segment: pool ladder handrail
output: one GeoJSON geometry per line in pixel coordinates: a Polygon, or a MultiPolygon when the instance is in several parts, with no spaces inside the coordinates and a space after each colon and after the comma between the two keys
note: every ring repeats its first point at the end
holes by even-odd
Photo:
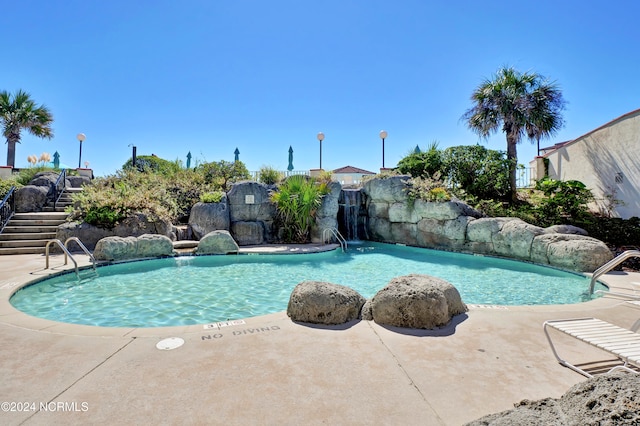
{"type": "Polygon", "coordinates": [[[71,237],[66,240],[64,244],[58,239],[48,240],[45,249],[45,254],[46,262],[45,269],[49,269],[49,249],[51,244],[55,243],[61,248],[64,253],[65,258],[64,263],[66,266],[68,263],[68,259],[70,258],[74,264],[74,267],[77,278],[79,278],[79,270],[77,262],[71,254],[68,249],[68,245],[69,241],[76,241],[80,247],[89,257],[91,259],[94,271],[96,270],[96,262],[94,257],[77,237],[71,237]]]}
{"type": "Polygon", "coordinates": [[[343,252],[345,252],[347,248],[347,242],[346,240],[340,233],[336,228],[324,228],[323,230],[322,237],[322,241],[324,245],[328,239],[329,233],[331,233],[336,239],[339,243],[341,247],[343,252]]]}
{"type": "Polygon", "coordinates": [[[617,266],[626,260],[632,257],[640,257],[640,250],[627,250],[614,258],[597,269],[592,274],[590,283],[589,292],[590,295],[594,294],[594,290],[595,284],[598,278],[602,275],[610,271],[617,266]]]}

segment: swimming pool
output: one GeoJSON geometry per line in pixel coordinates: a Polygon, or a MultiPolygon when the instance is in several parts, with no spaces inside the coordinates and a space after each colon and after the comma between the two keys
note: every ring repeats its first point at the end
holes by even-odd
{"type": "Polygon", "coordinates": [[[456,286],[464,302],[472,304],[524,305],[577,303],[588,300],[588,279],[584,276],[517,261],[378,243],[367,243],[362,245],[351,245],[346,253],[339,251],[299,255],[256,255],[181,257],[123,263],[98,268],[98,277],[91,270],[81,271],[81,281],[73,274],[64,274],[22,288],[13,295],[10,301],[14,307],[33,316],[69,323],[101,326],[148,327],[186,325],[246,318],[286,310],[290,294],[296,284],[306,280],[326,281],[351,287],[367,298],[371,297],[394,277],[414,273],[432,275],[445,279],[456,286]]]}

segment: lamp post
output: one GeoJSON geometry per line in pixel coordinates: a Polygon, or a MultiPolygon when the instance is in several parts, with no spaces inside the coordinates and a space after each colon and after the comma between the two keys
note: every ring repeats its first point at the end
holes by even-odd
{"type": "Polygon", "coordinates": [[[383,130],[381,130],[379,134],[379,135],[382,140],[382,167],[384,170],[385,166],[385,149],[384,147],[385,139],[388,135],[387,131],[383,130]]]}
{"type": "Polygon", "coordinates": [[[78,169],[79,168],[81,168],[82,147],[82,143],[86,138],[86,137],[84,133],[79,133],[78,135],[77,133],[77,138],[80,144],[78,169]]]}
{"type": "Polygon", "coordinates": [[[317,134],[317,138],[320,143],[320,165],[319,169],[322,170],[322,142],[324,139],[324,135],[321,131],[317,134]]]}

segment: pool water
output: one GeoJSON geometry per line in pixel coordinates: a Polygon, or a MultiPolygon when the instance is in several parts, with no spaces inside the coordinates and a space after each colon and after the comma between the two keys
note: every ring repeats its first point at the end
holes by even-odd
{"type": "Polygon", "coordinates": [[[61,322],[101,326],[148,327],[186,325],[246,318],[285,310],[292,290],[299,283],[306,280],[324,281],[349,286],[367,298],[371,297],[394,277],[413,273],[437,276],[455,285],[466,304],[528,305],[577,303],[588,300],[589,279],[581,275],[511,260],[376,243],[367,243],[362,245],[350,245],[346,254],[338,250],[323,253],[296,255],[255,255],[183,257],[133,262],[100,267],[97,275],[91,270],[81,271],[81,281],[73,274],[65,274],[30,285],[15,293],[10,301],[13,306],[30,315],[61,322]]]}

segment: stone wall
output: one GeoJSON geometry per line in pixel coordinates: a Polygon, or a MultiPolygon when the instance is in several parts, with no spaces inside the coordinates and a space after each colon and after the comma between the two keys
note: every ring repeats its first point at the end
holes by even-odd
{"type": "Polygon", "coordinates": [[[437,202],[428,202],[420,200],[409,202],[406,190],[409,176],[394,176],[368,180],[364,186],[368,216],[368,233],[372,240],[438,249],[477,253],[511,258],[559,267],[581,272],[592,272],[612,258],[611,252],[603,242],[583,235],[558,233],[563,229],[573,233],[572,228],[553,227],[545,229],[527,223],[519,219],[507,217],[495,218],[483,218],[481,214],[461,201],[437,202]]]}

